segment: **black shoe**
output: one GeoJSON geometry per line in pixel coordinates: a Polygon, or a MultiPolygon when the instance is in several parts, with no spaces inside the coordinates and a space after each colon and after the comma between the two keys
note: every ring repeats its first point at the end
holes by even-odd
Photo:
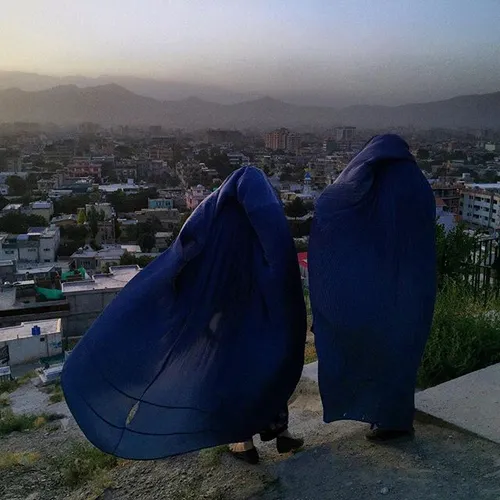
{"type": "Polygon", "coordinates": [[[373,442],[384,442],[403,439],[414,439],[414,429],[406,430],[383,429],[376,426],[372,426],[370,430],[366,435],[366,439],[373,442]]]}
{"type": "Polygon", "coordinates": [[[278,453],[282,454],[297,450],[302,447],[304,443],[304,439],[297,439],[289,437],[281,436],[276,437],[276,445],[278,453]]]}
{"type": "Polygon", "coordinates": [[[257,465],[259,462],[259,456],[258,452],[256,448],[252,448],[252,449],[246,451],[240,452],[236,452],[230,451],[231,455],[235,458],[239,460],[241,460],[251,465],[257,465]]]}

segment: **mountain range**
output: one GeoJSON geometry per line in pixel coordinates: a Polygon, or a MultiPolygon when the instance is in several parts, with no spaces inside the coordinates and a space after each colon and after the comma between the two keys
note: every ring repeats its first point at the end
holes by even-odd
{"type": "Polygon", "coordinates": [[[455,97],[447,100],[398,106],[353,106],[337,109],[329,107],[300,106],[267,97],[226,104],[211,102],[195,97],[178,100],[165,100],[137,94],[116,83],[81,87],[75,84],[63,85],[40,90],[22,90],[18,88],[6,88],[0,91],[0,123],[21,121],[67,125],[90,121],[104,125],[161,125],[167,128],[178,128],[189,130],[208,128],[252,129],[265,130],[281,126],[299,130],[318,128],[327,128],[338,125],[351,125],[363,128],[384,128],[408,126],[425,129],[438,127],[451,128],[471,127],[476,128],[500,128],[500,92],[455,97]]]}
{"type": "Polygon", "coordinates": [[[111,76],[102,75],[95,78],[77,75],[62,77],[15,71],[0,71],[0,90],[15,88],[28,91],[46,90],[54,87],[68,85],[75,85],[79,87],[95,87],[114,83],[121,86],[134,93],[160,100],[182,100],[194,96],[207,101],[223,104],[233,104],[259,98],[262,94],[254,93],[239,93],[219,86],[150,78],[117,75],[111,76]]]}

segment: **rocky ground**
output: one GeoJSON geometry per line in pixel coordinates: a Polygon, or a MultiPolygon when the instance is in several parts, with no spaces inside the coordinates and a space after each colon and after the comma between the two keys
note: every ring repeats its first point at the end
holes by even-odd
{"type": "MultiPolygon", "coordinates": [[[[68,463],[68,456],[75,442],[84,441],[83,437],[71,418],[49,422],[38,429],[24,432],[15,432],[0,438],[0,498],[5,500],[94,499],[170,499],[175,500],[200,499],[223,500],[236,499],[287,500],[328,499],[365,500],[385,497],[400,500],[434,499],[447,500],[496,500],[500,498],[500,446],[452,429],[422,422],[416,424],[417,437],[413,442],[384,446],[370,444],[364,438],[365,426],[350,422],[340,422],[328,425],[322,423],[320,401],[314,385],[303,383],[291,405],[291,429],[306,438],[306,445],[300,453],[288,456],[279,456],[271,444],[259,444],[263,464],[254,467],[235,461],[222,449],[210,450],[165,460],[138,462],[120,461],[108,470],[97,470],[84,482],[74,485],[69,484],[60,463],[68,463]],[[18,457],[11,464],[7,457],[18,457]]],[[[45,393],[41,396],[38,389],[29,384],[11,394],[12,408],[17,411],[57,412],[64,416],[64,403],[50,404],[45,393]]],[[[74,467],[85,467],[75,459],[74,467]]]]}

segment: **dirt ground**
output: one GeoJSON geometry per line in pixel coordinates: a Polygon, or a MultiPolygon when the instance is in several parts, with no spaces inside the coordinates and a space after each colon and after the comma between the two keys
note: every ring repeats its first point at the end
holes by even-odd
{"type": "MultiPolygon", "coordinates": [[[[0,439],[0,455],[15,452],[36,452],[40,458],[30,465],[17,465],[0,470],[0,498],[4,500],[101,499],[112,500],[143,499],[280,500],[306,500],[310,499],[365,500],[386,497],[401,500],[433,499],[448,500],[500,500],[500,446],[458,431],[428,423],[416,422],[416,437],[414,441],[390,446],[373,445],[364,439],[365,425],[349,422],[339,422],[327,425],[322,423],[320,400],[313,384],[303,384],[291,404],[291,431],[306,438],[304,450],[294,455],[279,456],[271,444],[258,443],[262,463],[258,466],[250,466],[236,461],[224,452],[211,450],[165,460],[138,462],[120,461],[116,467],[75,489],[64,485],[56,463],[57,457],[63,455],[75,440],[84,440],[72,418],[52,422],[37,430],[13,433],[0,439]]],[[[31,400],[40,411],[53,411],[50,404],[37,394],[38,389],[28,385],[22,397],[24,407],[32,408],[27,400],[31,400]]],[[[20,394],[13,393],[14,402],[20,394]]],[[[61,412],[60,402],[56,408],[61,412]]]]}

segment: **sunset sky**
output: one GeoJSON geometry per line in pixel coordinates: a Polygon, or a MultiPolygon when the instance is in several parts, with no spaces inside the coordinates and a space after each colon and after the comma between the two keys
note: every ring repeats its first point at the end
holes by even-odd
{"type": "Polygon", "coordinates": [[[500,90],[500,0],[288,0],[87,0],[80,2],[61,0],[12,0],[3,2],[0,23],[0,69],[59,75],[82,74],[92,76],[103,74],[123,74],[218,85],[235,90],[285,95],[301,95],[304,101],[318,100],[323,102],[344,97],[353,102],[399,102],[436,99],[461,94],[500,90]]]}

